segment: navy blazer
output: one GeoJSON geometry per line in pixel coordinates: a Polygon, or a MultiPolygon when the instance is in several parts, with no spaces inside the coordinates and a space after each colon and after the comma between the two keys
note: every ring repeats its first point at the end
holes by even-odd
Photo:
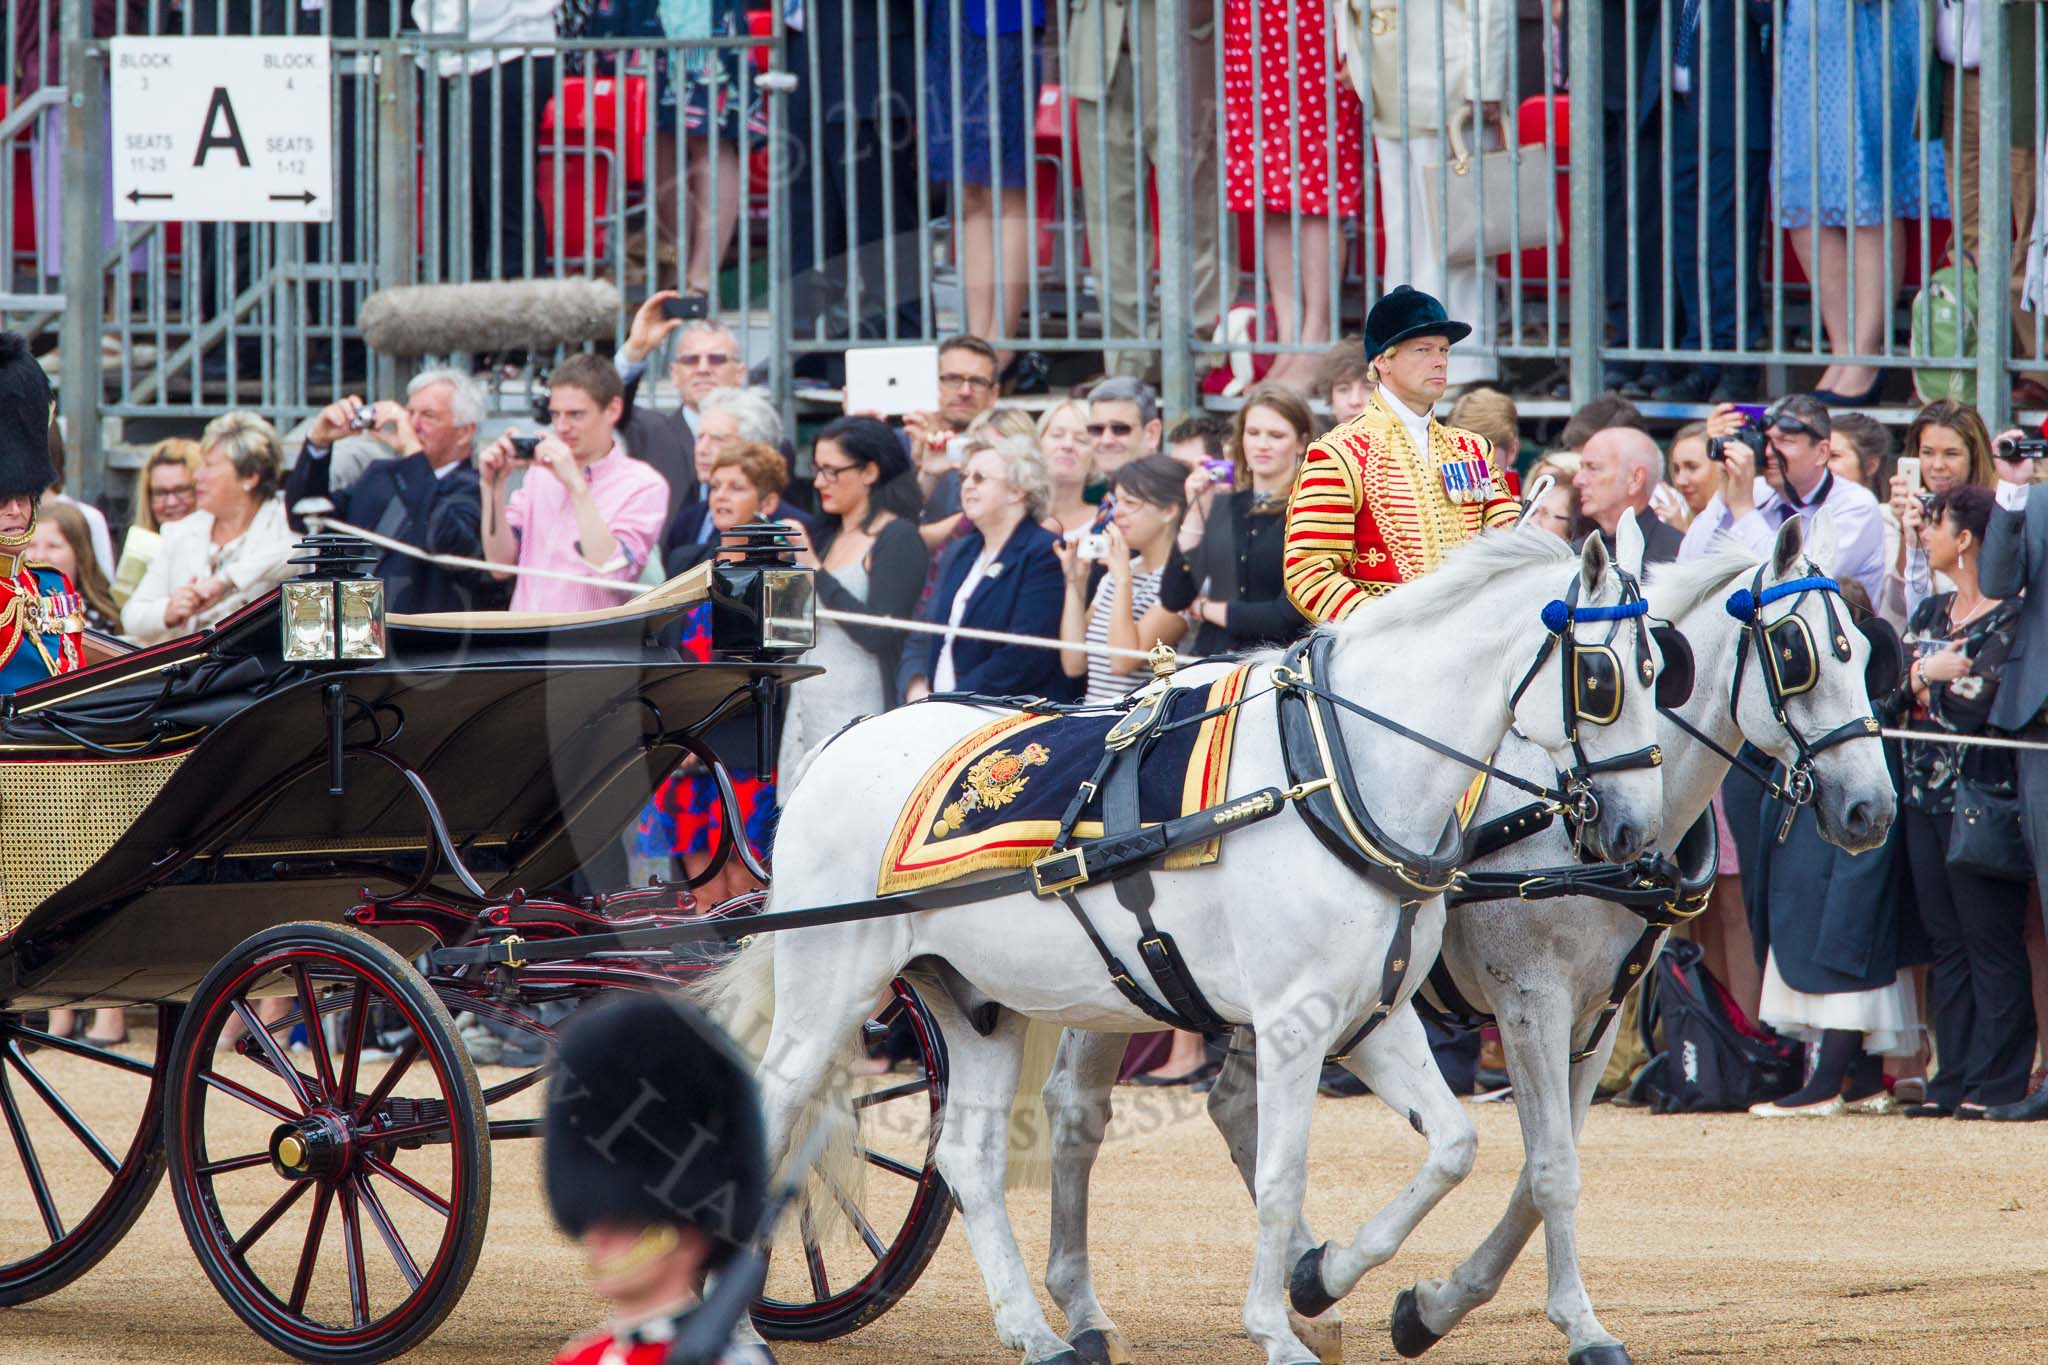
{"type": "Polygon", "coordinates": [[[2048,702],[2048,497],[2031,490],[2024,511],[2014,512],[2001,507],[1993,509],[1979,565],[1980,588],[1988,596],[2002,598],[2024,597],[2014,642],[1987,722],[1991,725],[2017,734],[2029,728],[2048,702]]]}
{"type": "MultiPolygon", "coordinates": [[[[330,487],[332,456],[315,456],[309,445],[295,463],[286,487],[288,506],[308,497],[328,497],[348,522],[430,552],[482,559],[484,555],[480,530],[480,479],[473,460],[466,460],[438,479],[425,453],[372,461],[356,481],[338,495],[330,487]]],[[[509,589],[483,572],[448,568],[386,550],[374,570],[385,581],[387,610],[407,614],[501,608],[509,598],[509,589]]]]}
{"type": "MultiPolygon", "coordinates": [[[[1027,519],[1012,532],[975,588],[959,621],[962,626],[1059,639],[1065,588],[1054,546],[1054,533],[1027,519]]],[[[956,637],[952,648],[957,691],[1012,695],[1065,695],[1058,650],[956,637]]],[[[986,542],[977,528],[954,543],[941,560],[933,588],[920,617],[929,623],[949,624],[953,603],[986,542]]],[[[943,636],[916,637],[907,651],[917,659],[905,672],[934,680],[943,636]]]]}

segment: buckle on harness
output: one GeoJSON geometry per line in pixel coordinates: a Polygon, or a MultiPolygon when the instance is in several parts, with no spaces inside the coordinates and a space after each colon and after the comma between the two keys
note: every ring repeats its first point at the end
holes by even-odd
{"type": "Polygon", "coordinates": [[[1075,848],[1047,854],[1030,864],[1034,894],[1044,897],[1089,881],[1089,873],[1083,848],[1075,848]]]}

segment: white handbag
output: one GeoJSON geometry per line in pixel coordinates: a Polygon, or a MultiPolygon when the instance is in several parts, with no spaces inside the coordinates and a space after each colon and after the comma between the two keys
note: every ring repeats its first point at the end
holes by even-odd
{"type": "Polygon", "coordinates": [[[1558,233],[1554,173],[1541,146],[1517,147],[1505,115],[1501,119],[1502,150],[1475,154],[1465,145],[1461,130],[1472,114],[1467,103],[1452,116],[1447,133],[1451,153],[1448,162],[1420,167],[1422,216],[1431,248],[1442,248],[1446,265],[1477,265],[1484,259],[1514,250],[1541,248],[1558,233]]]}

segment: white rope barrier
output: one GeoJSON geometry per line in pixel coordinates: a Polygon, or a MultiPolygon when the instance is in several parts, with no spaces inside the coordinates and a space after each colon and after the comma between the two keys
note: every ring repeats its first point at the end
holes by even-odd
{"type": "MultiPolygon", "coordinates": [[[[990,642],[1075,651],[1103,657],[1150,661],[1150,653],[1143,650],[1083,643],[1071,644],[1042,637],[964,626],[949,626],[818,606],[817,618],[843,624],[990,642]]],[[[330,530],[355,536],[384,549],[441,566],[540,578],[611,590],[637,597],[651,585],[512,565],[503,565],[461,556],[429,552],[323,514],[309,513],[303,518],[314,530],[330,530]]],[[[2048,750],[2048,741],[1887,728],[1880,732],[1885,738],[1956,746],[1996,748],[2021,751],[2048,750]]],[[[1184,667],[1201,661],[1198,657],[1176,654],[1177,663],[1184,667]]]]}
{"type": "MultiPolygon", "coordinates": [[[[525,576],[611,590],[631,596],[643,595],[652,585],[530,567],[503,564],[456,555],[429,552],[321,513],[306,513],[303,518],[314,531],[332,531],[357,537],[381,548],[430,564],[503,575],[525,576]]],[[[852,625],[893,629],[907,632],[1051,649],[1069,650],[1105,657],[1150,661],[1149,651],[1105,645],[1065,642],[1044,637],[962,626],[953,626],[819,607],[815,610],[819,619],[852,625]]],[[[1176,655],[1177,663],[1186,665],[1201,661],[1196,656],[1176,655]]]]}

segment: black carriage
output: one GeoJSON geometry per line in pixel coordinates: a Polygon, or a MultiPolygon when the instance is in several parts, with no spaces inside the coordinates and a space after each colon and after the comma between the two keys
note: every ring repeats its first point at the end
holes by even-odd
{"type": "MultiPolygon", "coordinates": [[[[613,610],[558,616],[504,613],[385,618],[356,541],[316,536],[305,576],[206,632],[100,662],[7,699],[0,735],[0,1307],[51,1294],[92,1268],[133,1224],[167,1171],[188,1242],[230,1308],[269,1343],[306,1361],[380,1361],[421,1342],[454,1307],[477,1260],[491,1197],[491,1140],[534,1136],[544,1064],[479,1069],[471,1049],[545,1051],[550,1021],[602,991],[663,988],[706,968],[715,955],[679,940],[738,936],[762,893],[704,906],[692,894],[729,857],[749,858],[729,778],[704,736],[721,722],[772,715],[777,691],[816,671],[797,662],[810,631],[809,577],[764,551],[677,579],[613,610]],[[695,880],[592,894],[575,880],[686,758],[715,780],[724,819],[714,864],[695,880]],[[128,1045],[107,1047],[49,1030],[44,1010],[154,1006],[128,1045]],[[525,964],[518,944],[665,927],[678,938],[525,964]],[[681,661],[671,627],[708,598],[715,631],[710,662],[681,661]],[[435,962],[436,950],[509,943],[511,963],[435,962]]],[[[755,1319],[768,1336],[819,1340],[855,1329],[896,1302],[931,1258],[952,1203],[929,1158],[945,1081],[944,1048],[915,989],[899,981],[870,1026],[906,1040],[915,1074],[876,1078],[859,1100],[871,1180],[856,1194],[833,1191],[842,1237],[825,1236],[807,1208],[779,1249],[755,1319]]]]}

